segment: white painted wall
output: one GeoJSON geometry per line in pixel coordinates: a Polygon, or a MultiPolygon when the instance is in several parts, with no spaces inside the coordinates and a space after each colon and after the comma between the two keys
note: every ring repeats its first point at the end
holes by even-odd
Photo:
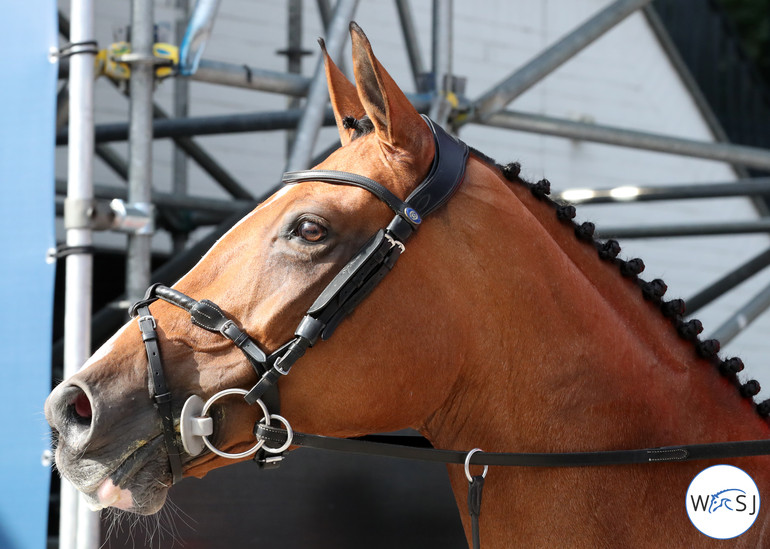
{"type": "MultiPolygon", "coordinates": [[[[696,139],[713,140],[712,134],[642,14],[634,14],[509,106],[517,110],[696,139]]],[[[524,176],[533,180],[548,177],[554,189],[729,181],[737,176],[726,164],[470,125],[460,132],[465,141],[501,162],[521,161],[524,176]]],[[[467,96],[473,99],[607,4],[609,0],[489,0],[455,1],[453,72],[467,78],[467,96]]],[[[644,278],[662,277],[669,285],[668,297],[687,297],[770,245],[767,236],[721,237],[632,240],[622,243],[624,257],[642,257],[647,265],[644,278]]],[[[267,0],[223,0],[218,19],[204,58],[284,71],[285,59],[274,52],[286,46],[286,3],[267,0]]],[[[743,198],[679,202],[661,202],[578,208],[579,217],[603,226],[742,220],[758,217],[751,203],[743,198]]],[[[283,168],[285,141],[283,131],[195,138],[240,181],[257,194],[277,183],[283,168]]],[[[379,58],[406,91],[415,91],[393,1],[361,0],[356,18],[368,35],[379,58]]],[[[287,105],[283,96],[191,82],[191,114],[195,116],[276,110],[287,105]]],[[[753,375],[766,387],[758,398],[770,398],[770,344],[765,336],[770,331],[770,314],[765,314],[747,331],[723,349],[723,355],[741,355],[753,375]]],[[[769,271],[731,292],[698,314],[708,333],[770,281],[769,271]]],[[[129,1],[105,0],[97,3],[97,38],[102,46],[112,42],[113,28],[129,23],[129,1]]],[[[127,120],[127,101],[103,80],[97,83],[97,123],[127,120]]],[[[316,53],[304,60],[303,73],[310,76],[319,57],[315,39],[323,34],[315,1],[304,0],[304,47],[316,53]]],[[[431,1],[414,0],[412,7],[425,65],[430,66],[431,1]]],[[[170,140],[155,142],[154,185],[162,191],[171,187],[170,140]]],[[[194,164],[190,163],[191,190],[196,195],[225,196],[194,164]]],[[[178,14],[174,0],[156,1],[156,21],[172,25],[178,14]]],[[[123,184],[98,160],[94,176],[97,183],[123,184]]],[[[171,111],[171,81],[159,84],[155,100],[171,111]]],[[[336,141],[336,129],[325,129],[319,138],[318,151],[336,141]]],[[[59,152],[58,177],[67,174],[63,148],[59,152]]],[[[59,8],[68,14],[68,2],[62,1],[59,8]]],[[[158,246],[167,246],[167,239],[159,237],[158,246]]],[[[348,46],[344,57],[348,67],[350,55],[348,46]]],[[[126,145],[112,145],[125,154],[126,145]]]]}

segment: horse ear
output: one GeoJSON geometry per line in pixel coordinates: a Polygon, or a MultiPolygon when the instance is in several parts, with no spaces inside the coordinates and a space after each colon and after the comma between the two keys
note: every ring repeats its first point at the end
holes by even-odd
{"type": "Polygon", "coordinates": [[[359,119],[365,115],[365,110],[359,99],[355,87],[347,78],[332,60],[327,51],[323,39],[318,39],[324,58],[326,75],[331,102],[342,145],[344,146],[351,141],[354,128],[346,128],[343,122],[344,118],[350,116],[359,119]]]}
{"type": "Polygon", "coordinates": [[[422,141],[419,137],[429,131],[427,125],[402,91],[374,55],[370,43],[363,31],[355,22],[351,22],[350,27],[355,79],[360,101],[373,124],[379,140],[391,146],[412,150],[422,141]]]}

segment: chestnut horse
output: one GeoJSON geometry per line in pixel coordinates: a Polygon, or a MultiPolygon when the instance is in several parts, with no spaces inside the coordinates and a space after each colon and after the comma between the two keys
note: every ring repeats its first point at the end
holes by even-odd
{"type": "MultiPolygon", "coordinates": [[[[473,150],[465,167],[464,180],[449,201],[424,220],[397,265],[326,341],[317,343],[279,383],[281,413],[297,431],[340,437],[415,428],[437,448],[494,452],[580,452],[770,438],[765,405],[755,406],[756,382],[738,383],[739,359],[719,360],[716,342],[698,340],[699,322],[684,322],[682,300],[662,301],[665,284],[640,280],[641,260],[618,260],[618,243],[594,241],[592,224],[575,225],[573,208],[550,201],[547,180],[532,185],[520,180],[517,163],[500,167],[473,150]]],[[[233,227],[174,288],[198,300],[210,299],[269,355],[287,342],[313,301],[364,243],[394,216],[387,206],[367,189],[306,180],[283,188],[233,227]]],[[[569,468],[491,467],[486,482],[479,528],[483,547],[703,547],[720,543],[699,533],[686,517],[685,496],[690,481],[713,461],[569,468]]],[[[147,354],[137,322],[130,322],[97,351],[81,371],[56,387],[46,402],[46,415],[57,436],[56,467],[98,508],[112,506],[146,515],[162,508],[172,478],[160,419],[148,392],[147,354]]],[[[431,169],[436,146],[430,129],[376,58],[362,30],[351,23],[355,85],[349,82],[326,55],[327,78],[342,147],[316,168],[366,176],[404,200],[431,169]]],[[[253,387],[255,371],[235,344],[193,324],[184,310],[159,300],[151,305],[176,419],[190,394],[206,399],[224,389],[253,387]]],[[[240,398],[227,397],[212,407],[215,446],[230,453],[242,452],[255,444],[252,429],[263,413],[240,398]]],[[[183,453],[183,475],[196,477],[233,462],[206,451],[195,457],[183,453]]],[[[751,475],[761,491],[770,488],[770,458],[743,457],[727,460],[751,475]]],[[[468,485],[462,465],[447,466],[468,537],[471,523],[466,508],[468,485]]],[[[732,542],[737,547],[768,546],[767,513],[761,512],[753,527],[732,542]]]]}

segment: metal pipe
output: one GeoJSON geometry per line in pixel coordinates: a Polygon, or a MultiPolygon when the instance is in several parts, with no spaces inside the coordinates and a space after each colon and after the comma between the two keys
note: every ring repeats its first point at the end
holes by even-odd
{"type": "MultiPolygon", "coordinates": [[[[129,82],[130,96],[129,131],[130,152],[129,158],[128,202],[134,204],[147,204],[151,203],[153,126],[153,102],[154,70],[153,59],[154,21],[153,0],[132,0],[131,9],[131,33],[132,53],[137,60],[131,64],[131,77],[129,82]]],[[[126,290],[129,301],[140,300],[150,283],[151,234],[129,234],[128,239],[126,270],[126,290]]]]}
{"type": "MultiPolygon", "coordinates": [[[[323,57],[320,56],[308,94],[307,100],[302,117],[299,123],[293,147],[287,163],[287,170],[295,170],[306,169],[311,159],[314,145],[326,111],[328,96],[323,57]]],[[[332,58],[340,57],[343,48],[350,21],[353,17],[358,0],[338,0],[334,12],[332,19],[326,33],[327,37],[326,44],[327,50],[332,58]]]]}
{"type": "Polygon", "coordinates": [[[556,197],[573,203],[586,204],[597,204],[688,199],[718,198],[738,196],[757,196],[770,195],[770,177],[757,177],[759,178],[741,179],[731,182],[709,183],[701,183],[661,186],[623,186],[610,189],[584,189],[576,188],[555,193],[556,197]]]}
{"type": "MultiPolygon", "coordinates": [[[[187,136],[291,129],[296,127],[303,113],[302,109],[203,117],[195,117],[183,119],[154,119],[153,124],[153,138],[173,138],[177,144],[184,143],[187,136]]],[[[97,143],[124,141],[128,138],[128,125],[124,123],[99,124],[95,129],[95,138],[97,143]]],[[[430,94],[413,95],[407,94],[418,112],[426,113],[430,107],[430,94]]],[[[236,183],[237,187],[223,187],[237,198],[253,199],[253,195],[236,183]]],[[[335,124],[331,107],[326,107],[322,113],[322,124],[331,126],[335,124]]],[[[57,133],[56,145],[66,145],[69,140],[68,131],[62,130],[57,133]]]]}
{"type": "Polygon", "coordinates": [[[755,296],[746,302],[744,306],[740,309],[710,335],[709,334],[708,339],[718,339],[723,346],[728,343],[743,330],[748,327],[751,323],[770,307],[770,284],[764,288],[755,296]]]}
{"type": "Polygon", "coordinates": [[[123,179],[127,181],[128,179],[128,163],[122,156],[109,146],[104,144],[95,144],[95,154],[103,161],[118,175],[123,179]]]}
{"type": "MultiPolygon", "coordinates": [[[[153,191],[151,197],[152,201],[159,209],[163,208],[189,210],[201,212],[228,215],[236,211],[240,211],[249,207],[255,207],[259,203],[255,200],[227,199],[220,199],[208,197],[199,197],[182,194],[153,191]]],[[[126,188],[106,185],[93,185],[94,198],[105,200],[109,200],[114,198],[127,199],[128,192],[126,188]]],[[[66,182],[56,180],[56,194],[66,192],[66,182]]]]}
{"type": "MultiPolygon", "coordinates": [[[[287,8],[288,12],[287,23],[287,47],[285,51],[287,59],[287,72],[290,74],[301,74],[302,70],[302,4],[301,0],[289,0],[287,8]]],[[[287,160],[293,145],[295,134],[294,130],[288,130],[285,135],[285,156],[287,160]]],[[[300,108],[301,102],[300,98],[296,97],[290,97],[287,102],[287,109],[295,109],[300,108]]]]}
{"type": "MultiPolygon", "coordinates": [[[[188,189],[188,159],[184,151],[179,147],[174,147],[172,154],[172,189],[175,194],[183,197],[187,195],[188,189]]],[[[185,118],[189,116],[189,80],[185,78],[175,78],[173,84],[173,110],[175,118],[185,118]]],[[[185,34],[190,12],[189,0],[177,0],[178,15],[174,26],[177,43],[181,44],[185,34]]],[[[178,251],[182,250],[186,244],[188,237],[187,232],[175,232],[172,236],[173,248],[178,251]]]]}
{"type": "Polygon", "coordinates": [[[755,274],[762,270],[770,264],[770,248],[746,262],[707,287],[701,290],[694,296],[686,300],[687,308],[687,315],[690,316],[703,307],[732,289],[755,274]]]}
{"type": "Polygon", "coordinates": [[[324,29],[328,29],[330,23],[332,19],[332,10],[330,6],[329,0],[317,0],[316,4],[318,9],[322,24],[324,29]]]}
{"type": "Polygon", "coordinates": [[[500,111],[489,116],[481,124],[489,126],[607,144],[726,162],[766,170],[770,169],[770,150],[724,143],[712,143],[599,125],[577,122],[545,116],[511,111],[500,111]]]}
{"type": "Polygon", "coordinates": [[[406,48],[416,88],[419,91],[426,91],[421,89],[422,85],[421,76],[425,71],[412,15],[408,0],[397,0],[395,1],[406,48]]]}
{"type": "MultiPolygon", "coordinates": [[[[156,119],[152,121],[153,135],[155,139],[166,138],[178,139],[198,135],[214,135],[226,133],[238,133],[260,131],[281,130],[295,128],[302,115],[302,109],[287,110],[202,117],[156,119]]],[[[129,125],[125,123],[100,124],[96,128],[95,138],[97,143],[124,141],[128,138],[129,130],[129,125]]],[[[322,122],[327,125],[334,125],[333,113],[330,108],[325,110],[322,122]]],[[[66,144],[68,140],[67,132],[57,132],[57,145],[66,144]]],[[[240,195],[248,192],[243,188],[243,192],[231,193],[240,195]]],[[[247,196],[238,196],[243,199],[247,196]]]]}
{"type": "Polygon", "coordinates": [[[491,114],[501,110],[508,104],[619,23],[627,17],[650,2],[650,0],[618,0],[602,10],[502,81],[473,101],[470,108],[470,118],[463,121],[482,120],[491,114]]]}
{"type": "MultiPolygon", "coordinates": [[[[253,199],[253,195],[241,185],[218,163],[202,148],[198,144],[186,137],[178,137],[173,139],[177,147],[181,149],[202,169],[228,192],[237,198],[253,199]]],[[[69,21],[60,11],[58,15],[60,33],[64,36],[69,36],[69,21]]],[[[158,105],[153,104],[153,114],[155,118],[169,118],[168,114],[158,105]]],[[[119,89],[119,84],[112,80],[107,80],[119,89]]],[[[57,145],[66,143],[66,138],[60,144],[57,135],[57,145]]],[[[125,90],[123,94],[127,96],[125,90]]]]}
{"type": "MultiPolygon", "coordinates": [[[[170,285],[180,278],[197,264],[209,248],[250,210],[251,206],[247,206],[232,214],[204,237],[167,261],[152,273],[152,280],[170,285]]],[[[107,306],[94,314],[91,325],[94,341],[101,342],[108,338],[128,320],[127,313],[128,301],[124,293],[117,302],[107,306]]],[[[56,341],[53,346],[52,351],[54,365],[56,369],[56,362],[62,351],[61,341],[56,341]]],[[[281,185],[272,188],[259,199],[260,202],[273,194],[281,185]]]]}
{"type": "MultiPolygon", "coordinates": [[[[89,52],[89,47],[79,46],[70,60],[69,85],[69,132],[73,139],[73,144],[68,151],[68,181],[67,196],[69,200],[91,201],[93,195],[94,103],[94,54],[89,52]]],[[[92,256],[86,254],[73,254],[66,257],[64,344],[64,378],[69,377],[79,370],[91,352],[92,256]]],[[[60,521],[60,548],[65,549],[95,549],[99,543],[99,515],[89,510],[85,501],[68,481],[62,478],[60,521]]],[[[72,44],[84,44],[94,40],[94,9],[92,0],[71,0],[71,24],[67,30],[72,44]]],[[[76,228],[66,228],[66,242],[68,246],[92,246],[92,234],[90,229],[76,228]]]]}
{"type": "Polygon", "coordinates": [[[597,235],[602,238],[611,238],[622,239],[683,237],[692,236],[725,235],[759,233],[770,233],[770,218],[760,218],[752,221],[677,225],[667,225],[644,227],[612,227],[601,230],[597,228],[597,235]]]}
{"type": "MultiPolygon", "coordinates": [[[[327,33],[331,22],[333,13],[330,4],[329,0],[317,0],[317,5],[320,17],[325,33],[327,33]]],[[[344,57],[337,57],[336,63],[341,72],[351,78],[352,72],[348,73],[347,64],[344,57]]],[[[310,80],[308,77],[308,88],[310,80]]]]}
{"type": "Polygon", "coordinates": [[[295,75],[257,68],[246,65],[240,65],[203,59],[200,63],[198,69],[195,74],[191,76],[191,80],[231,86],[287,95],[295,97],[303,97],[307,94],[310,84],[310,78],[299,75],[295,75]]]}
{"type": "MultiPolygon", "coordinates": [[[[226,191],[236,198],[249,199],[253,199],[254,195],[233,178],[218,162],[193,140],[185,136],[180,135],[178,136],[171,136],[176,146],[187,154],[203,170],[226,191]]],[[[170,119],[168,115],[160,106],[153,104],[153,132],[155,132],[158,119],[170,119]]],[[[99,140],[98,135],[99,130],[97,127],[97,141],[99,140]]]]}
{"type": "Polygon", "coordinates": [[[452,108],[447,96],[451,87],[452,71],[452,19],[453,11],[452,0],[433,0],[432,69],[434,81],[433,86],[433,98],[429,116],[440,125],[445,125],[452,108]]]}

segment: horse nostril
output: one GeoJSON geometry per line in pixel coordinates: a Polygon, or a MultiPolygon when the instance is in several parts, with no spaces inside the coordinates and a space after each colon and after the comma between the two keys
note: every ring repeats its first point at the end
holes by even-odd
{"type": "Polygon", "coordinates": [[[92,414],[91,402],[85,392],[79,391],[71,406],[71,414],[78,423],[86,425],[90,425],[92,414]]]}

